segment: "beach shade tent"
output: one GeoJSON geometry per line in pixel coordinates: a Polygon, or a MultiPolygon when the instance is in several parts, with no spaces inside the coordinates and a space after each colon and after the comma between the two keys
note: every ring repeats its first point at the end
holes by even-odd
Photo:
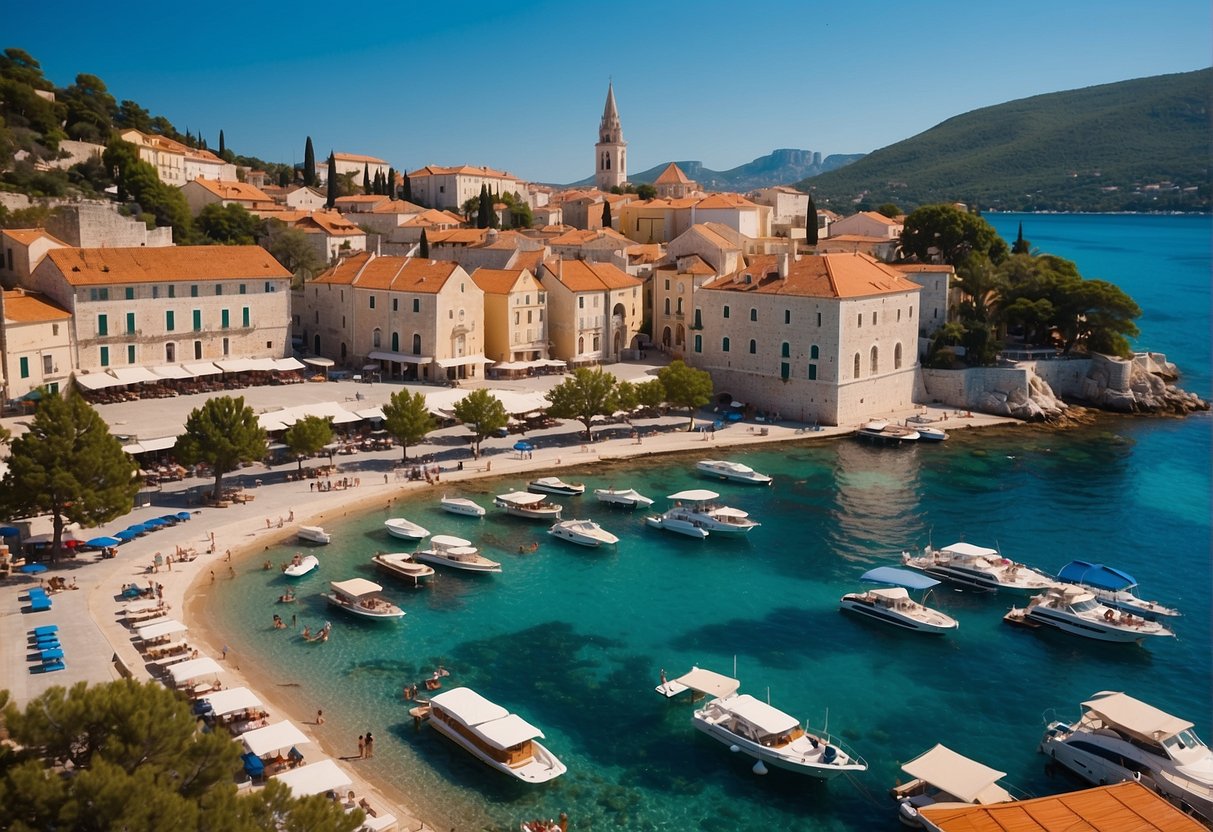
{"type": "Polygon", "coordinates": [[[115,533],[114,537],[123,542],[128,542],[138,537],[140,533],[129,529],[125,529],[115,533]]]}
{"type": "Polygon", "coordinates": [[[523,441],[519,441],[514,444],[513,449],[517,451],[529,451],[534,450],[534,445],[528,442],[523,441]]]}
{"type": "Polygon", "coordinates": [[[27,563],[19,567],[19,571],[25,574],[39,574],[48,571],[48,567],[44,564],[40,563],[27,563]]]}
{"type": "Polygon", "coordinates": [[[142,535],[150,532],[153,528],[141,523],[129,525],[126,530],[134,533],[137,535],[142,535]]]}
{"type": "Polygon", "coordinates": [[[106,548],[121,545],[124,541],[120,539],[108,536],[101,536],[86,540],[84,545],[95,548],[106,548]]]}
{"type": "Polygon", "coordinates": [[[181,521],[187,521],[191,519],[191,514],[186,511],[182,511],[175,514],[176,518],[181,521]]]}
{"type": "Polygon", "coordinates": [[[154,623],[138,628],[135,632],[137,638],[144,642],[160,639],[175,634],[187,632],[189,627],[174,618],[154,623]]]}
{"type": "Polygon", "coordinates": [[[248,687],[238,687],[207,694],[201,701],[208,703],[210,707],[210,713],[216,716],[221,716],[246,710],[264,707],[262,702],[248,687]]]}
{"type": "Polygon", "coordinates": [[[248,751],[262,757],[298,745],[309,743],[310,739],[290,721],[285,720],[241,734],[240,739],[248,751]]]}
{"type": "Polygon", "coordinates": [[[154,517],[143,521],[142,525],[151,528],[153,531],[169,524],[166,521],[158,517],[154,517]]]}
{"type": "Polygon", "coordinates": [[[345,789],[352,784],[352,780],[338,764],[329,758],[277,775],[273,779],[283,782],[290,790],[293,796],[299,798],[345,789]]]}
{"type": "Polygon", "coordinates": [[[972,760],[940,744],[900,767],[910,776],[923,781],[968,804],[990,804],[1006,802],[1014,799],[1006,790],[996,784],[998,780],[1006,776],[1006,772],[999,771],[972,760]]]}
{"type": "Polygon", "coordinates": [[[168,671],[175,687],[181,687],[194,680],[206,676],[215,676],[224,672],[222,667],[213,659],[208,657],[204,657],[185,661],[169,667],[168,671]]]}
{"type": "Polygon", "coordinates": [[[181,521],[181,518],[176,514],[167,514],[169,515],[164,515],[157,518],[161,521],[163,525],[174,525],[181,521]]]}

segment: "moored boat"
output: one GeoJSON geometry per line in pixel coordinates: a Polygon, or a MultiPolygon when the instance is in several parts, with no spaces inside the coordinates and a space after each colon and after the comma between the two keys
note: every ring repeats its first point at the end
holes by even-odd
{"type": "Polygon", "coordinates": [[[312,526],[302,525],[297,528],[296,534],[299,540],[319,544],[327,544],[331,542],[331,535],[319,526],[312,526]]]}
{"type": "Polygon", "coordinates": [[[412,553],[379,553],[372,558],[372,562],[389,572],[412,581],[415,586],[419,585],[420,579],[431,577],[434,573],[434,569],[426,564],[419,563],[413,559],[412,553]]]}
{"type": "Polygon", "coordinates": [[[928,806],[951,808],[967,805],[987,805],[1013,801],[1018,799],[997,782],[1007,774],[981,764],[938,743],[932,748],[902,766],[901,770],[915,779],[892,788],[891,793],[898,802],[899,820],[907,826],[920,827],[924,825],[918,811],[928,806]]]}
{"type": "Polygon", "coordinates": [[[753,484],[768,485],[772,484],[772,478],[764,474],[759,473],[749,466],[739,463],[722,460],[702,460],[696,463],[697,470],[704,474],[720,479],[735,482],[753,484]]]}
{"type": "Polygon", "coordinates": [[[389,535],[395,538],[416,541],[421,540],[429,536],[430,532],[420,525],[405,518],[391,518],[383,523],[389,535]]]}
{"type": "Polygon", "coordinates": [[[702,540],[708,537],[709,533],[700,526],[689,520],[671,517],[664,515],[650,515],[645,518],[645,524],[652,528],[663,529],[687,536],[702,540]]]}
{"type": "Polygon", "coordinates": [[[1113,608],[1154,620],[1164,617],[1180,616],[1179,611],[1156,602],[1140,599],[1133,591],[1138,585],[1136,579],[1123,571],[1104,565],[1074,559],[1057,573],[1059,580],[1085,587],[1102,603],[1113,608]]]}
{"type": "Polygon", "coordinates": [[[1041,572],[1003,557],[996,550],[960,542],[941,548],[926,547],[921,555],[913,555],[909,552],[902,552],[902,563],[909,568],[924,572],[933,577],[969,588],[990,591],[998,590],[1023,594],[1038,593],[1057,584],[1054,580],[1041,572]]]}
{"type": "Polygon", "coordinates": [[[581,483],[568,483],[555,476],[536,478],[528,483],[528,491],[536,493],[545,493],[566,496],[576,496],[584,493],[585,485],[581,483]]]}
{"type": "Polygon", "coordinates": [[[413,555],[415,560],[472,572],[501,572],[501,563],[483,557],[469,540],[447,535],[434,535],[430,540],[430,548],[417,551],[413,555]]]}
{"type": "Polygon", "coordinates": [[[840,603],[841,609],[853,612],[871,619],[912,631],[933,634],[945,634],[958,628],[958,622],[949,616],[914,600],[909,597],[908,589],[930,589],[940,583],[922,574],[892,567],[879,567],[863,574],[862,580],[886,585],[860,593],[850,593],[843,596],[840,603]]]}
{"type": "Polygon", "coordinates": [[[706,489],[692,489],[671,494],[667,497],[673,504],[662,516],[662,528],[676,530],[674,521],[678,521],[699,527],[711,534],[738,535],[747,534],[760,524],[749,517],[748,513],[742,510],[717,504],[720,494],[706,489]]]}
{"type": "Polygon", "coordinates": [[[330,592],[324,596],[328,602],[348,612],[366,618],[380,620],[392,620],[402,618],[405,612],[382,596],[382,586],[363,578],[353,578],[345,581],[335,581],[330,583],[330,592]]]}
{"type": "Polygon", "coordinates": [[[920,434],[918,430],[889,424],[886,420],[871,420],[858,429],[857,436],[862,439],[866,439],[877,443],[895,445],[920,440],[920,434]]]}
{"type": "Polygon", "coordinates": [[[912,428],[919,434],[919,440],[925,442],[937,442],[946,440],[949,436],[943,429],[927,426],[917,425],[912,428]]]}
{"type": "Polygon", "coordinates": [[[523,782],[540,783],[549,781],[565,773],[568,768],[537,740],[545,737],[542,732],[517,715],[494,703],[469,688],[460,687],[432,696],[429,703],[430,724],[438,731],[486,764],[523,782]]]}
{"type": "Polygon", "coordinates": [[[467,516],[478,517],[482,517],[486,514],[486,510],[475,502],[468,498],[456,497],[448,497],[444,495],[440,501],[440,507],[444,510],[451,513],[467,516]]]}
{"type": "Polygon", "coordinates": [[[547,532],[556,538],[587,547],[596,547],[604,544],[611,545],[618,543],[619,538],[591,520],[574,520],[557,521],[547,532]]]}
{"type": "Polygon", "coordinates": [[[541,494],[522,492],[513,492],[496,496],[494,502],[495,506],[503,509],[509,514],[530,519],[559,520],[563,510],[561,506],[548,500],[541,494]]]}
{"type": "Polygon", "coordinates": [[[301,577],[318,568],[319,564],[318,558],[313,555],[304,556],[297,552],[293,557],[291,563],[287,565],[283,568],[283,573],[289,577],[301,577]]]}
{"type": "Polygon", "coordinates": [[[1174,633],[1161,623],[1116,610],[1102,604],[1084,587],[1067,584],[1059,584],[1032,598],[1025,608],[1014,608],[1003,617],[1012,624],[1029,623],[1042,624],[1073,634],[1100,641],[1124,643],[1129,642],[1141,642],[1148,637],[1173,637],[1174,633]]]}
{"type": "Polygon", "coordinates": [[[653,504],[654,500],[632,489],[615,489],[606,488],[593,490],[595,497],[601,502],[633,508],[638,506],[647,508],[653,504]]]}

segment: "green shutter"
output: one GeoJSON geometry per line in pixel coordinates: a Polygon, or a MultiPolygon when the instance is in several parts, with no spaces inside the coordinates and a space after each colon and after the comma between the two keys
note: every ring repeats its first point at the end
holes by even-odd
{"type": "Polygon", "coordinates": [[[103,367],[109,367],[109,348],[103,345],[100,349],[100,365],[103,367]]]}
{"type": "Polygon", "coordinates": [[[20,377],[24,379],[29,377],[30,374],[29,369],[29,361],[28,357],[20,357],[20,377]]]}
{"type": "Polygon", "coordinates": [[[127,345],[127,360],[128,364],[134,364],[136,360],[136,350],[135,345],[127,345]]]}
{"type": "Polygon", "coordinates": [[[175,313],[171,310],[167,310],[165,314],[165,325],[166,331],[174,331],[175,325],[175,313]]]}
{"type": "Polygon", "coordinates": [[[97,325],[98,336],[106,336],[108,333],[108,324],[107,315],[101,314],[103,315],[98,315],[97,325]]]}
{"type": "Polygon", "coordinates": [[[126,330],[127,334],[134,334],[136,330],[135,323],[135,313],[129,311],[126,315],[126,330]]]}
{"type": "Polygon", "coordinates": [[[202,327],[202,323],[201,310],[194,309],[193,312],[193,331],[201,331],[202,327]]]}
{"type": "Polygon", "coordinates": [[[246,306],[242,310],[242,326],[246,328],[250,327],[250,308],[246,306]]]}
{"type": "Polygon", "coordinates": [[[230,322],[229,313],[229,309],[221,309],[221,328],[225,329],[229,328],[230,322]]]}

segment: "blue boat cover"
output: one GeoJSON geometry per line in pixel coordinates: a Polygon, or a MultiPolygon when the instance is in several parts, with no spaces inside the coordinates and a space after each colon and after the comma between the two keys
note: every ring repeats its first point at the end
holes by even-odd
{"type": "Polygon", "coordinates": [[[870,570],[861,576],[861,580],[871,582],[904,587],[908,589],[925,589],[937,586],[940,582],[923,574],[909,570],[885,566],[870,570]]]}
{"type": "Polygon", "coordinates": [[[1078,560],[1073,560],[1058,572],[1058,578],[1063,581],[1087,585],[1106,590],[1117,591],[1133,588],[1137,585],[1137,581],[1130,575],[1117,569],[1100,564],[1095,564],[1078,560]]]}

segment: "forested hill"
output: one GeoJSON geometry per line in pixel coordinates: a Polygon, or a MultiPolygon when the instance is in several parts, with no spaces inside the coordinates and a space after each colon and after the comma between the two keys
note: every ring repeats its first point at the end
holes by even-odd
{"type": "Polygon", "coordinates": [[[983,210],[1041,211],[1210,211],[1210,102],[1213,91],[1213,68],[1193,72],[1151,77],[1022,99],[956,116],[923,133],[874,152],[841,169],[804,179],[796,186],[814,193],[816,205],[844,213],[892,202],[906,211],[923,204],[960,201],[983,210]]]}
{"type": "MultiPolygon", "coordinates": [[[[674,161],[689,178],[705,189],[742,192],[770,186],[793,183],[803,178],[839,168],[861,158],[862,154],[834,154],[823,158],[812,151],[796,149],[777,149],[766,155],[729,170],[718,171],[707,168],[699,161],[674,161]]],[[[632,184],[653,183],[664,171],[671,162],[664,162],[647,170],[628,175],[632,184]]],[[[591,176],[571,184],[571,188],[594,185],[595,178],[591,176]]]]}

